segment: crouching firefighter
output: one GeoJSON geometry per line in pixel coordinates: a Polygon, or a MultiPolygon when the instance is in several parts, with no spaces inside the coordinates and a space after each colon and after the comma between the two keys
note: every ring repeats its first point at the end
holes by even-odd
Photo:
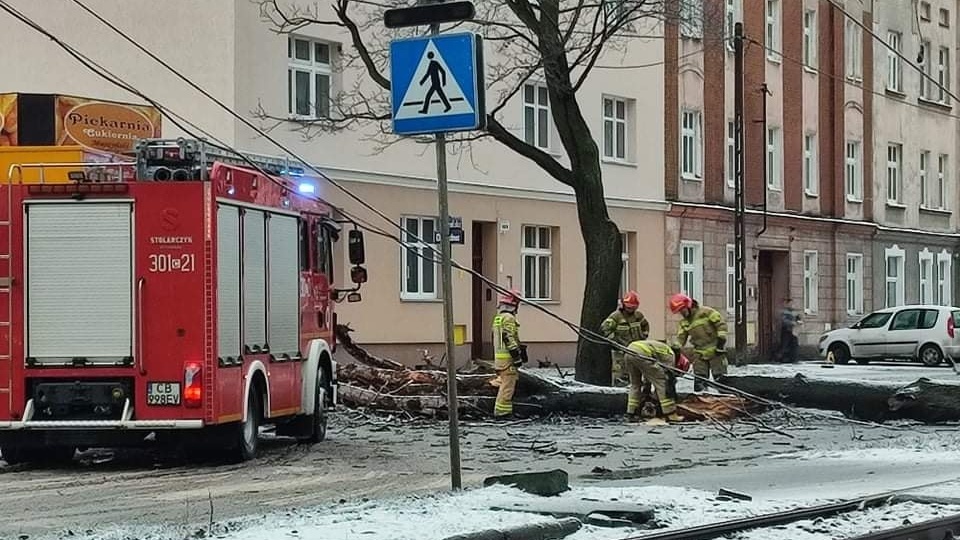
{"type": "Polygon", "coordinates": [[[680,349],[686,346],[688,339],[693,348],[693,369],[696,376],[694,391],[699,392],[705,390],[711,374],[718,383],[727,373],[728,364],[725,347],[727,336],[727,327],[725,319],[718,311],[707,306],[703,306],[685,294],[679,293],[671,297],[669,307],[673,314],[680,314],[682,318],[678,325],[675,348],[680,349]]]}
{"type": "Polygon", "coordinates": [[[683,421],[682,417],[676,413],[677,400],[676,385],[676,371],[680,357],[677,350],[660,341],[654,340],[639,340],[631,343],[627,349],[638,354],[624,354],[624,364],[631,380],[626,415],[628,420],[638,420],[642,394],[642,379],[652,384],[659,406],[659,416],[671,422],[683,421]]]}
{"type": "Polygon", "coordinates": [[[504,294],[499,297],[498,313],[494,318],[492,327],[495,359],[494,367],[499,379],[499,388],[494,407],[494,416],[498,419],[505,419],[513,416],[513,405],[512,401],[518,379],[518,367],[527,361],[526,347],[520,343],[519,334],[519,324],[516,317],[519,304],[519,291],[510,291],[510,293],[504,294]]]}

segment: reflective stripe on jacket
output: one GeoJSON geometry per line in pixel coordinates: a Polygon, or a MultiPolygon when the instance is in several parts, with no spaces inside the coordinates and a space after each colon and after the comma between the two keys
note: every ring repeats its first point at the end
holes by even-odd
{"type": "Polygon", "coordinates": [[[646,339],[649,334],[649,323],[640,311],[636,311],[631,314],[618,310],[606,318],[601,325],[601,332],[604,336],[609,338],[622,345],[626,346],[635,341],[646,339]]]}
{"type": "Polygon", "coordinates": [[[507,312],[500,312],[494,318],[492,327],[495,365],[495,369],[505,369],[512,366],[512,359],[511,350],[519,351],[520,347],[519,334],[519,324],[514,314],[507,312]]]}

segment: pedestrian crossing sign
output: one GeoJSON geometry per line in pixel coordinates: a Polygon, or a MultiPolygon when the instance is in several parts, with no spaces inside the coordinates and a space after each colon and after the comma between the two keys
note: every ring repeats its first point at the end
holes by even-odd
{"type": "Polygon", "coordinates": [[[482,37],[472,33],[458,33],[394,40],[390,46],[390,61],[392,116],[394,134],[405,135],[475,130],[484,128],[485,113],[482,50],[482,37]]]}

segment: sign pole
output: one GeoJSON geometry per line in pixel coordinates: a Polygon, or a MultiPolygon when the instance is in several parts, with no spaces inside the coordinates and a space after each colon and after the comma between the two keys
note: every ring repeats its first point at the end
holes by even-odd
{"type": "MultiPolygon", "coordinates": [[[[458,402],[456,371],[456,363],[454,353],[454,326],[452,280],[451,252],[446,153],[446,134],[438,131],[435,135],[437,170],[439,216],[441,232],[441,276],[442,282],[441,291],[443,303],[443,317],[448,385],[447,389],[449,430],[449,447],[452,489],[458,490],[462,487],[460,450],[459,441],[458,402]]],[[[439,35],[439,24],[432,24],[431,35],[439,35]]]]}

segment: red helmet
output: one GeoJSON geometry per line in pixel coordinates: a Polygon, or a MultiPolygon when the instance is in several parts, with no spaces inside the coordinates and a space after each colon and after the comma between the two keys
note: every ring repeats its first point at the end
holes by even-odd
{"type": "Polygon", "coordinates": [[[640,302],[639,295],[634,291],[630,291],[621,299],[621,303],[624,308],[631,309],[638,309],[640,302]]]}
{"type": "Polygon", "coordinates": [[[513,306],[515,307],[519,305],[521,293],[515,289],[510,291],[508,293],[504,293],[499,296],[499,304],[504,305],[513,306]]]}
{"type": "Polygon", "coordinates": [[[682,309],[692,309],[694,302],[692,298],[682,293],[677,293],[672,296],[669,301],[669,307],[672,313],[676,314],[680,313],[682,309]]]}

